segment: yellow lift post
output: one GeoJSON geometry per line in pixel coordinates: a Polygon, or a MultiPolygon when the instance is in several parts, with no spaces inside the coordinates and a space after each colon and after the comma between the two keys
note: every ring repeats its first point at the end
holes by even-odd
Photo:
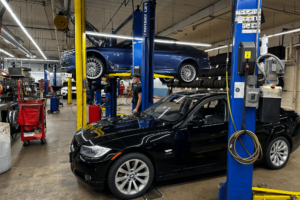
{"type": "Polygon", "coordinates": [[[71,78],[68,78],[68,104],[72,104],[72,85],[71,78]]]}
{"type": "Polygon", "coordinates": [[[83,88],[83,81],[86,77],[86,51],[85,46],[86,48],[85,42],[86,44],[85,35],[85,0],[75,0],[74,2],[75,16],[76,20],[75,21],[75,45],[76,67],[76,73],[77,107],[77,130],[78,130],[83,127],[86,123],[86,89],[83,88]]]}

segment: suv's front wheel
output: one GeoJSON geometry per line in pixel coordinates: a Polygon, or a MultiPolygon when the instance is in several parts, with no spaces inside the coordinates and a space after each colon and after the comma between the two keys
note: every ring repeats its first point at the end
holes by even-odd
{"type": "Polygon", "coordinates": [[[154,169],[152,163],[149,158],[142,154],[138,153],[131,153],[123,156],[117,160],[109,170],[108,179],[108,184],[110,189],[114,195],[122,199],[131,199],[136,198],[144,194],[150,187],[152,183],[154,175],[154,169]]]}

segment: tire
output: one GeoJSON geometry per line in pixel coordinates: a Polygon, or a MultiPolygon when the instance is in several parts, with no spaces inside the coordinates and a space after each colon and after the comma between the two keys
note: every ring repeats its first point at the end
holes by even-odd
{"type": "Polygon", "coordinates": [[[275,138],[270,142],[264,155],[265,155],[265,163],[268,168],[273,169],[280,169],[284,167],[288,161],[290,156],[291,149],[289,141],[284,137],[280,136],[280,137],[275,138]]]}
{"type": "Polygon", "coordinates": [[[174,82],[174,79],[168,78],[159,78],[162,83],[170,83],[174,82]]]}
{"type": "Polygon", "coordinates": [[[178,79],[180,82],[189,83],[193,82],[196,79],[197,75],[197,71],[195,65],[191,63],[182,63],[179,68],[178,79]]]}
{"type": "Polygon", "coordinates": [[[154,176],[154,170],[153,165],[149,158],[142,154],[138,153],[129,153],[119,158],[112,166],[109,171],[108,176],[108,185],[112,193],[116,196],[122,199],[131,199],[136,198],[144,194],[150,187],[152,183],[154,176]],[[132,170],[131,171],[132,173],[125,175],[128,169],[126,163],[129,162],[129,168],[134,168],[135,160],[139,160],[138,164],[136,169],[142,168],[138,172],[144,173],[144,175],[148,173],[148,176],[142,176],[136,177],[132,170]],[[116,182],[116,177],[120,177],[124,178],[118,181],[120,182],[116,182]],[[131,194],[127,194],[128,189],[130,186],[130,192],[131,194]],[[139,190],[138,193],[135,188],[135,184],[139,190]],[[119,189],[122,185],[123,187],[121,190],[119,189]],[[145,165],[145,167],[141,168],[142,165],[145,165]],[[143,179],[138,177],[145,177],[143,179]],[[144,182],[143,185],[140,180],[144,182]]]}
{"type": "Polygon", "coordinates": [[[105,74],[105,66],[101,60],[99,58],[95,57],[88,57],[86,63],[86,70],[87,78],[91,80],[94,80],[99,78],[105,74]]]}

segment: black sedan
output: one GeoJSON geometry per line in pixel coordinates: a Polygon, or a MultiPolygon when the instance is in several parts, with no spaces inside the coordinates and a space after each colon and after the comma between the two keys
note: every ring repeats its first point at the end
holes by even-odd
{"type": "MultiPolygon", "coordinates": [[[[225,169],[227,160],[228,122],[228,108],[225,94],[221,93],[216,94],[191,92],[173,94],[154,104],[148,109],[139,114],[132,114],[103,120],[87,125],[76,133],[70,146],[70,158],[71,168],[76,177],[93,188],[100,189],[107,183],[111,191],[117,196],[123,199],[135,198],[145,193],[149,188],[154,178],[159,181],[225,169]]],[[[256,122],[256,132],[263,149],[265,165],[272,169],[279,169],[285,166],[291,153],[300,146],[300,136],[299,115],[294,111],[281,109],[280,122],[275,124],[256,122]]]]}

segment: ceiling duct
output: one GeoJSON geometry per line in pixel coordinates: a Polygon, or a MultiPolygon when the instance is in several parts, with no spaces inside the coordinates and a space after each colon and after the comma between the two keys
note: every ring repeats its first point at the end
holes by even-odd
{"type": "Polygon", "coordinates": [[[3,40],[8,43],[13,45],[13,46],[17,48],[23,52],[24,52],[27,57],[32,58],[36,58],[36,55],[31,52],[25,47],[23,46],[24,42],[21,38],[14,35],[9,29],[4,26],[2,26],[1,29],[1,35],[0,35],[3,40]]]}

